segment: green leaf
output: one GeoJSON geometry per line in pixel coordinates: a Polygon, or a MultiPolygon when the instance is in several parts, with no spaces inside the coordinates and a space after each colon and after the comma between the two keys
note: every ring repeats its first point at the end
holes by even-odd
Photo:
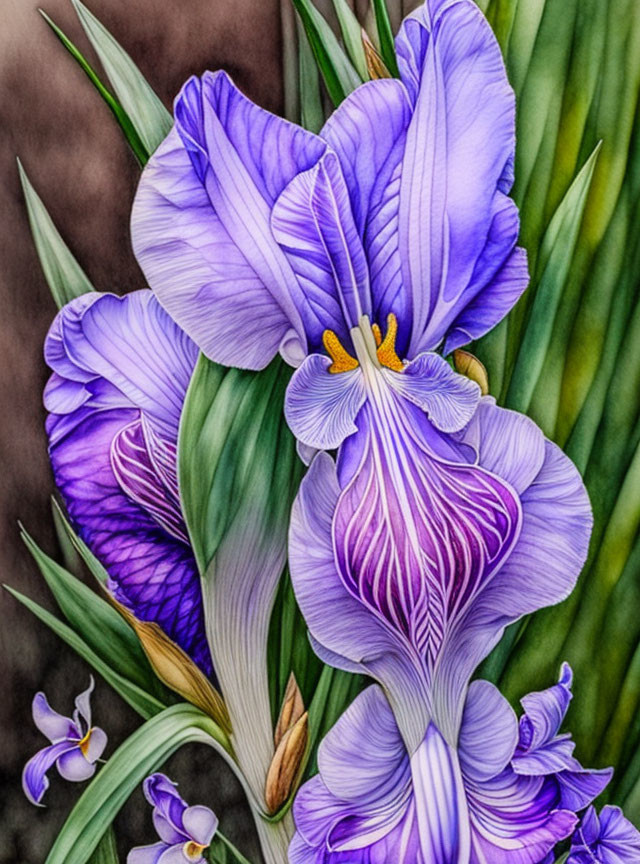
{"type": "Polygon", "coordinates": [[[117,674],[130,681],[165,704],[175,701],[169,691],[161,685],[151,667],[135,633],[111,605],[42,551],[26,531],[22,530],[21,535],[61,610],[74,631],[82,638],[83,642],[117,674]]]}
{"type": "Polygon", "coordinates": [[[81,295],[95,290],[88,278],[61,237],[43,203],[31,183],[19,159],[17,164],[28,214],[31,231],[44,275],[56,305],[61,308],[67,303],[81,295]]]}
{"type": "Polygon", "coordinates": [[[202,743],[213,747],[224,755],[229,742],[212,720],[196,708],[183,703],[166,709],[145,723],[124,742],[102,767],[83,793],[60,831],[46,860],[46,864],[85,864],[97,846],[105,831],[131,794],[147,776],[159,769],[168,758],[183,745],[190,743],[202,743]]]}
{"type": "Polygon", "coordinates": [[[95,850],[88,860],[90,864],[119,864],[115,835],[111,825],[104,833],[95,850]]]}
{"type": "Polygon", "coordinates": [[[300,97],[300,122],[303,127],[315,133],[319,132],[325,121],[320,85],[320,79],[318,70],[310,44],[300,17],[296,12],[296,26],[298,42],[299,79],[300,97]]]}
{"type": "Polygon", "coordinates": [[[95,669],[114,690],[145,719],[151,717],[167,707],[157,699],[112,669],[76,632],[34,601],[9,586],[5,585],[6,590],[44,623],[95,669]]]}
{"type": "Polygon", "coordinates": [[[362,80],[344,52],[330,26],[310,0],[292,0],[302,21],[319,68],[324,79],[331,100],[337,106],[360,84],[362,80]]]}
{"type": "Polygon", "coordinates": [[[526,413],[548,351],[555,317],[570,267],[599,150],[599,144],[574,181],[550,223],[545,236],[540,254],[539,269],[541,273],[535,297],[531,308],[530,319],[519,350],[506,398],[506,407],[526,413]]]}
{"type": "Polygon", "coordinates": [[[262,372],[226,370],[201,356],[194,371],[182,412],[178,450],[179,477],[183,510],[201,577],[207,634],[216,672],[233,727],[234,752],[257,801],[262,800],[265,779],[273,756],[273,732],[267,664],[269,624],[279,581],[284,568],[290,508],[304,468],[296,454],[295,441],[284,421],[283,402],[290,371],[278,357],[262,372]]]}
{"type": "Polygon", "coordinates": [[[108,31],[80,0],[72,0],[75,9],[82,25],[104,68],[119,101],[132,123],[148,154],[152,154],[168,134],[173,124],[173,119],[131,58],[108,31]]]}
{"type": "Polygon", "coordinates": [[[346,50],[353,65],[361,79],[365,81],[369,79],[365,54],[362,37],[362,27],[346,0],[333,0],[333,5],[337,16],[346,50]]]}
{"type": "Polygon", "coordinates": [[[42,16],[66,49],[81,67],[118,122],[134,154],[142,166],[148,161],[149,154],[129,116],[123,107],[103,83],[97,74],[86,59],[74,44],[43,10],[39,10],[42,16]]]}
{"type": "Polygon", "coordinates": [[[386,4],[386,0],[373,0],[373,6],[380,47],[380,52],[383,60],[387,68],[395,77],[399,77],[399,71],[396,57],[394,39],[388,12],[386,4]]]}

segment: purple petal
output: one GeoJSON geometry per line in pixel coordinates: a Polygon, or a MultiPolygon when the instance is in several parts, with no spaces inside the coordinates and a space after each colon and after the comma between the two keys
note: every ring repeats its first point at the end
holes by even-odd
{"type": "Polygon", "coordinates": [[[79,728],[82,728],[80,717],[84,722],[84,732],[91,728],[91,713],[90,698],[95,686],[95,681],[91,674],[88,688],[77,696],[75,700],[75,704],[74,721],[79,728]]]}
{"type": "Polygon", "coordinates": [[[469,799],[472,835],[470,864],[532,864],[540,861],[553,849],[556,844],[571,834],[577,822],[575,814],[565,810],[557,809],[557,797],[553,783],[539,778],[519,777],[508,770],[494,779],[477,785],[467,781],[467,793],[469,799]]]}
{"type": "Polygon", "coordinates": [[[518,726],[515,713],[507,701],[493,685],[485,681],[475,681],[470,684],[465,704],[458,744],[460,762],[464,776],[477,783],[491,779],[501,773],[509,764],[518,739],[518,726]]]}
{"type": "Polygon", "coordinates": [[[512,486],[519,491],[522,511],[522,528],[517,542],[501,568],[460,618],[455,637],[449,641],[450,650],[440,663],[441,681],[448,685],[435,695],[437,702],[443,701],[440,711],[454,711],[452,700],[456,680],[466,681],[502,635],[503,627],[525,614],[561,601],[571,592],[586,557],[592,523],[591,511],[586,491],[578,472],[568,458],[553,444],[543,439],[544,460],[534,477],[538,448],[533,447],[529,457],[518,462],[524,443],[523,434],[535,439],[533,423],[514,413],[496,407],[484,398],[478,411],[479,426],[470,423],[468,443],[477,449],[479,467],[501,466],[499,476],[508,478],[512,486]],[[495,435],[489,431],[494,422],[498,424],[495,435]]]}
{"type": "Polygon", "coordinates": [[[34,697],[32,705],[32,713],[34,722],[39,731],[47,737],[53,743],[72,737],[78,733],[71,719],[61,715],[50,707],[46,695],[42,692],[38,692],[34,697]]]}
{"type": "Polygon", "coordinates": [[[131,849],[127,856],[126,864],[158,864],[161,855],[167,848],[167,844],[161,842],[150,845],[142,846],[131,849]]]}
{"type": "Polygon", "coordinates": [[[210,808],[200,805],[187,807],[182,816],[183,826],[186,832],[192,840],[201,845],[208,846],[211,842],[218,826],[218,819],[210,808]]]}
{"type": "Polygon", "coordinates": [[[195,346],[171,320],[149,291],[138,291],[120,298],[109,295],[95,296],[90,304],[75,300],[59,313],[48,337],[45,351],[59,378],[62,374],[80,378],[87,397],[82,405],[65,415],[69,402],[57,400],[58,385],[44,395],[50,413],[46,423],[54,475],[75,526],[108,571],[115,596],[143,620],[155,621],[208,672],[212,669],[205,637],[199,579],[180,508],[176,464],[177,433],[181,410],[197,354],[195,346]]]}
{"type": "Polygon", "coordinates": [[[563,663],[558,683],[552,687],[540,692],[529,693],[520,701],[526,713],[521,720],[521,733],[520,750],[525,752],[534,750],[547,744],[553,740],[559,731],[568,709],[572,696],[571,688],[573,675],[571,668],[568,663],[563,663]]]}
{"type": "Polygon", "coordinates": [[[89,739],[85,754],[85,758],[91,763],[97,761],[102,755],[106,747],[108,739],[106,733],[99,727],[92,727],[89,739]]]}
{"type": "Polygon", "coordinates": [[[22,776],[22,785],[25,796],[34,804],[39,805],[49,785],[47,773],[57,760],[66,752],[78,748],[73,743],[64,740],[44,748],[34,755],[25,765],[22,776]]]}
{"type": "Polygon", "coordinates": [[[349,191],[354,218],[366,252],[370,272],[373,321],[385,322],[390,311],[395,313],[399,324],[397,347],[401,356],[405,356],[410,332],[411,302],[403,288],[398,253],[398,238],[397,227],[399,180],[407,130],[411,116],[411,104],[404,86],[397,80],[386,79],[367,83],[353,91],[330,117],[321,133],[339,157],[349,191]]]}
{"type": "MultiPolygon", "coordinates": [[[[467,464],[449,441],[432,427],[418,408],[394,396],[382,409],[367,402],[356,421],[360,431],[344,444],[358,453],[348,455],[348,465],[357,464],[359,469],[347,480],[341,464],[340,475],[342,489],[333,524],[335,555],[339,574],[348,591],[404,640],[407,665],[415,671],[417,657],[422,665],[422,677],[428,689],[434,688],[442,660],[458,643],[461,624],[509,555],[520,531],[520,503],[512,490],[497,477],[478,466],[467,464]]],[[[446,713],[437,715],[441,730],[455,736],[460,719],[463,696],[471,669],[465,678],[442,678],[441,687],[447,698],[457,702],[443,707],[446,713]]],[[[398,719],[405,735],[405,723],[415,723],[414,709],[407,708],[398,719]]],[[[421,741],[425,730],[417,729],[421,741]]]]}
{"type": "Polygon", "coordinates": [[[56,762],[56,767],[61,776],[65,779],[72,782],[81,782],[86,780],[93,776],[96,770],[96,765],[86,759],[79,747],[74,748],[61,755],[56,762]]]}
{"type": "Polygon", "coordinates": [[[314,350],[321,347],[323,331],[333,329],[344,340],[363,314],[372,315],[368,268],[360,238],[353,219],[347,187],[336,155],[329,151],[314,167],[294,178],[278,199],[272,212],[271,225],[274,236],[285,252],[301,286],[305,300],[301,312],[310,346],[314,350]]]}
{"type": "Polygon", "coordinates": [[[158,864],[187,864],[188,861],[191,864],[198,864],[205,859],[201,856],[189,859],[184,852],[184,844],[179,844],[168,848],[161,854],[158,860],[158,864]]]}
{"type": "Polygon", "coordinates": [[[156,773],[146,778],[143,785],[144,794],[148,802],[154,807],[153,816],[154,826],[158,835],[165,844],[185,843],[190,839],[184,830],[182,820],[187,805],[177,791],[176,784],[162,773],[156,773]]]}
{"type": "Polygon", "coordinates": [[[405,398],[422,408],[436,428],[444,432],[457,432],[467,425],[475,412],[480,396],[480,388],[476,383],[461,375],[456,374],[445,360],[437,354],[428,353],[420,355],[408,364],[400,374],[386,369],[382,370],[386,379],[393,388],[405,398]]]}
{"type": "Polygon", "coordinates": [[[361,672],[385,683],[389,687],[389,699],[396,705],[411,705],[415,726],[414,736],[421,740],[428,720],[420,674],[406,662],[407,646],[398,634],[350,593],[340,578],[335,563],[332,538],[332,520],[340,492],[334,462],[327,453],[318,453],[301,485],[292,510],[289,550],[289,563],[296,597],[314,642],[314,647],[321,658],[341,668],[361,672]]]}
{"type": "Polygon", "coordinates": [[[581,824],[572,839],[571,853],[566,864],[620,864],[635,864],[640,858],[640,833],[624,816],[620,808],[608,805],[602,809],[599,819],[593,806],[585,814],[581,824]]]}
{"type": "Polygon", "coordinates": [[[294,177],[314,165],[327,147],[319,138],[255,106],[238,91],[224,72],[189,79],[175,102],[176,126],[145,167],[132,212],[132,234],[134,250],[148,281],[170,314],[212,360],[244,368],[263,368],[272,359],[288,329],[293,327],[304,342],[304,332],[297,304],[301,296],[293,271],[270,231],[270,211],[277,197],[294,177]]]}
{"type": "Polygon", "coordinates": [[[558,785],[560,796],[560,807],[576,812],[581,811],[599,796],[611,781],[614,772],[612,768],[596,770],[579,768],[581,770],[571,771],[562,771],[556,775],[556,781],[558,785]]]}
{"type": "MultiPolygon", "coordinates": [[[[398,213],[398,253],[404,287],[411,294],[413,327],[408,357],[438,346],[464,309],[482,293],[514,249],[517,235],[517,219],[510,230],[494,224],[501,209],[506,176],[511,170],[515,139],[515,105],[513,92],[508,84],[499,46],[484,16],[470,0],[454,3],[430,0],[404,21],[396,42],[402,78],[414,103],[414,113],[407,133],[400,185],[398,213]]],[[[497,304],[488,317],[492,327],[506,311],[497,304]]]]}
{"type": "Polygon", "coordinates": [[[284,411],[287,422],[296,438],[306,446],[324,450],[335,449],[350,435],[357,431],[355,419],[366,397],[361,369],[335,374],[328,372],[331,362],[328,357],[312,353],[295,372],[287,388],[284,411]]]}

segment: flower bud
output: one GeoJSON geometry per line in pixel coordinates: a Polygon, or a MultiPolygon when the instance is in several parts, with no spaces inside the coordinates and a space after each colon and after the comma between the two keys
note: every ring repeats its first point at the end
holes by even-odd
{"type": "Polygon", "coordinates": [[[294,674],[292,671],[288,681],[274,735],[274,745],[277,748],[286,732],[297,722],[304,713],[304,705],[301,693],[294,674]]]}
{"type": "Polygon", "coordinates": [[[373,43],[370,39],[366,31],[362,28],[362,40],[364,49],[367,68],[371,80],[375,80],[392,77],[383,60],[373,43]]]}
{"type": "Polygon", "coordinates": [[[278,811],[287,800],[293,789],[299,775],[308,741],[308,713],[304,712],[300,718],[284,733],[277,747],[267,775],[265,787],[265,801],[267,812],[272,814],[278,811]]]}
{"type": "Polygon", "coordinates": [[[479,385],[483,396],[488,395],[489,391],[489,386],[488,375],[486,369],[479,359],[471,353],[457,348],[453,353],[453,359],[455,368],[457,372],[474,381],[479,385]]]}

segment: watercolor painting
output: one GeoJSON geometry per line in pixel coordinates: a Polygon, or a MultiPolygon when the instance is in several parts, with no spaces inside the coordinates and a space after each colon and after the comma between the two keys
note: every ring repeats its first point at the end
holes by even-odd
{"type": "Polygon", "coordinates": [[[56,0],[42,10],[11,0],[1,80],[6,190],[3,347],[6,375],[3,634],[4,675],[1,864],[640,864],[640,5],[637,0],[293,0],[157,4],[56,0]]]}

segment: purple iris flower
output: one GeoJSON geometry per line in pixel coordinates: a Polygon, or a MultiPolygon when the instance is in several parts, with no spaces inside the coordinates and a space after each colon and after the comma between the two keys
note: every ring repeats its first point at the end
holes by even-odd
{"type": "Polygon", "coordinates": [[[62,716],[51,708],[44,693],[39,691],[33,699],[32,710],[34,723],[40,732],[52,742],[33,756],[24,767],[22,778],[23,792],[33,804],[40,805],[49,784],[47,773],[54,764],[62,777],[70,781],[79,782],[89,779],[95,773],[97,760],[101,757],[107,743],[107,736],[101,728],[92,726],[90,699],[94,686],[94,680],[91,676],[89,688],[75,698],[75,709],[71,718],[62,716]]]}
{"type": "Polygon", "coordinates": [[[359,696],[321,743],[318,756],[319,774],[301,787],[294,804],[296,831],[290,850],[290,864],[382,864],[391,860],[400,864],[536,864],[543,861],[557,843],[571,835],[578,821],[576,812],[585,808],[610,780],[611,771],[585,771],[575,760],[566,768],[553,752],[560,742],[571,742],[568,735],[557,737],[557,725],[564,715],[570,671],[564,667],[559,685],[524,698],[525,714],[519,725],[513,710],[494,686],[484,681],[473,682],[468,690],[457,746],[450,749],[435,726],[431,724],[415,753],[409,754],[383,691],[375,684],[359,696]]]}
{"type": "Polygon", "coordinates": [[[571,851],[566,864],[636,864],[640,859],[640,833],[631,822],[626,819],[619,807],[605,806],[598,816],[593,806],[588,809],[572,839],[571,851]]]}
{"type": "Polygon", "coordinates": [[[178,428],[182,406],[197,356],[197,348],[164,311],[150,290],[139,290],[123,297],[94,293],[77,298],[62,309],[53,322],[45,343],[45,359],[53,371],[43,398],[49,414],[46,425],[55,480],[79,534],[104,565],[109,575],[108,586],[116,598],[142,620],[156,622],[209,674],[212,664],[205,636],[199,578],[180,506],[176,459],[178,428]]]}
{"type": "Polygon", "coordinates": [[[153,807],[153,820],[160,842],[148,846],[136,847],[129,852],[126,864],[198,864],[205,861],[204,854],[213,839],[218,826],[218,819],[210,809],[202,805],[188,806],[176,790],[176,784],[162,773],[155,773],[146,779],[143,786],[144,794],[147,800],[153,807]]]}

